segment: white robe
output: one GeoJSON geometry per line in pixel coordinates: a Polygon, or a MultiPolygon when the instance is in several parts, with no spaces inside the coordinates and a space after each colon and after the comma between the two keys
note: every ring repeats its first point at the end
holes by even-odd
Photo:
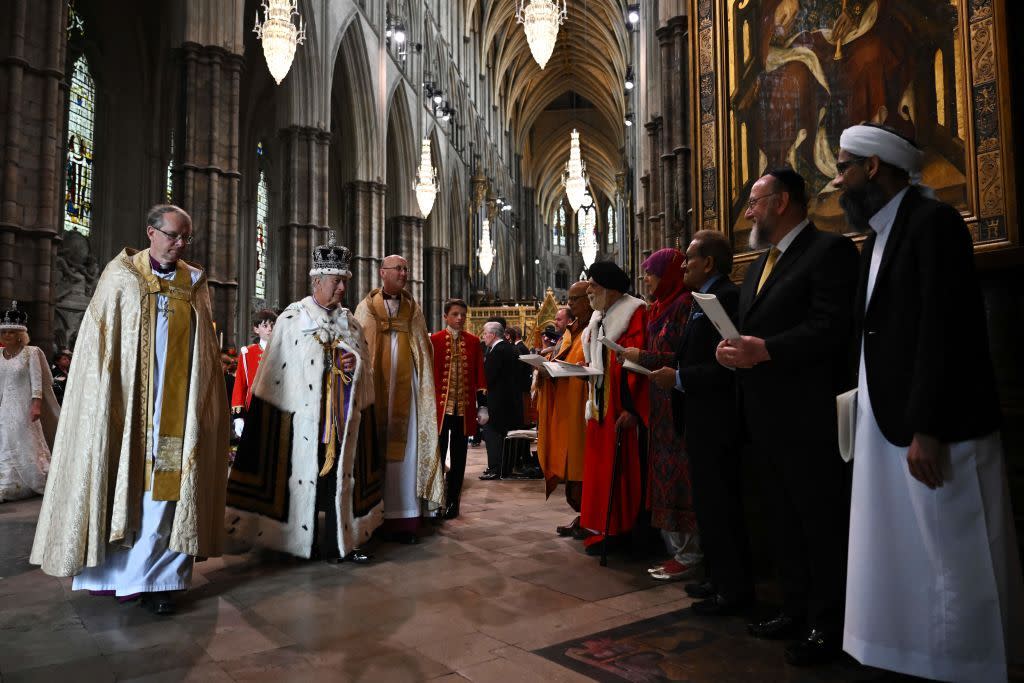
{"type": "Polygon", "coordinates": [[[17,355],[9,359],[0,354],[0,502],[16,500],[43,493],[49,468],[50,450],[46,442],[41,421],[30,421],[29,417],[31,401],[35,398],[43,398],[43,368],[46,362],[39,347],[25,346],[17,355]]]}
{"type": "MultiPolygon", "coordinates": [[[[140,528],[130,548],[120,547],[110,549],[103,564],[96,567],[87,567],[73,579],[72,590],[113,591],[119,596],[143,592],[154,592],[184,590],[190,586],[194,557],[168,549],[175,511],[176,501],[154,501],[149,490],[144,492],[141,510],[140,528]]],[[[153,372],[154,410],[152,433],[158,436],[162,399],[162,384],[167,351],[168,325],[167,316],[158,312],[168,305],[166,297],[158,294],[156,328],[154,338],[154,357],[153,372]]],[[[154,438],[151,456],[155,459],[159,439],[154,438]]],[[[154,271],[155,275],[164,279],[172,279],[175,273],[163,274],[154,271]]],[[[193,285],[201,275],[200,271],[192,270],[191,276],[193,285]]]]}
{"type": "MultiPolygon", "coordinates": [[[[419,379],[415,364],[412,369],[410,402],[405,457],[400,461],[388,461],[386,466],[384,504],[384,519],[398,519],[415,518],[421,515],[420,502],[416,490],[418,466],[417,435],[418,416],[417,409],[419,379]]],[[[393,330],[390,334],[391,350],[391,376],[389,380],[389,394],[394,397],[398,359],[398,333],[393,330]]],[[[392,316],[397,314],[400,301],[395,300],[383,301],[392,316]]],[[[389,401],[389,411],[393,408],[389,401]]],[[[387,415],[389,423],[391,417],[387,415]]]]}
{"type": "MultiPolygon", "coordinates": [[[[906,459],[909,448],[895,446],[885,439],[873,414],[867,387],[866,365],[861,347],[843,649],[863,664],[916,676],[947,681],[1006,681],[1008,657],[1021,652],[1022,585],[1021,572],[999,433],[948,445],[948,461],[943,464],[944,485],[932,491],[910,475],[906,459]]],[[[891,220],[878,231],[868,282],[867,300],[871,295],[891,220]]]]}

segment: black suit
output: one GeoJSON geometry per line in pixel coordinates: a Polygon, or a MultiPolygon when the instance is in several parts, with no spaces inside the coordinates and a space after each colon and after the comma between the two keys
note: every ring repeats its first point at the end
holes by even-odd
{"type": "Polygon", "coordinates": [[[982,295],[974,265],[972,239],[957,209],[924,196],[912,186],[903,198],[887,238],[869,306],[865,312],[866,286],[876,234],[872,231],[864,245],[857,301],[857,352],[863,339],[870,403],[883,436],[894,445],[908,447],[915,432],[931,435],[946,443],[982,437],[999,428],[1000,410],[988,345],[982,295]]]}
{"type": "MultiPolygon", "coordinates": [[[[673,411],[677,431],[684,436],[692,481],[695,510],[706,562],[710,569],[710,576],[717,592],[730,599],[743,599],[753,592],[751,562],[741,496],[739,451],[736,436],[736,410],[734,373],[717,362],[714,354],[722,337],[698,305],[693,305],[675,357],[683,392],[673,391],[673,411]]],[[[720,276],[707,290],[716,296],[726,312],[735,320],[740,290],[725,276],[720,276]]]]}
{"type": "Polygon", "coordinates": [[[484,372],[487,384],[487,393],[483,400],[488,409],[489,421],[484,427],[483,432],[488,458],[488,468],[496,472],[500,469],[502,447],[507,432],[521,427],[523,421],[522,382],[522,364],[519,360],[519,354],[515,347],[506,341],[502,340],[493,346],[484,357],[484,372]]]}
{"type": "Polygon", "coordinates": [[[777,505],[774,528],[785,613],[836,635],[842,627],[849,509],[849,471],[838,454],[835,396],[853,385],[853,376],[848,364],[857,276],[858,252],[849,238],[819,230],[809,223],[781,254],[759,294],[757,288],[768,254],[763,254],[749,269],[741,289],[739,311],[740,334],[764,338],[771,360],[736,373],[741,411],[754,454],[766,461],[769,479],[766,500],[777,505]]]}

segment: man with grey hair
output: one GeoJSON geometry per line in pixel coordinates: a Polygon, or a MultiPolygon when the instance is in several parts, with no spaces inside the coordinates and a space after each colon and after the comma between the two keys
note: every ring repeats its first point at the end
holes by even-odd
{"type": "Polygon", "coordinates": [[[244,430],[228,485],[229,535],[301,557],[362,563],[370,560],[360,547],[383,521],[382,490],[383,465],[375,447],[372,413],[374,396],[365,341],[360,324],[341,303],[350,277],[351,252],[334,243],[333,233],[327,244],[314,249],[311,276],[312,294],[288,306],[279,316],[256,375],[244,430]],[[322,540],[319,533],[319,512],[325,513],[322,540]]]}
{"type": "Polygon", "coordinates": [[[505,328],[500,322],[491,321],[484,324],[480,337],[488,350],[484,358],[484,373],[488,389],[481,404],[486,407],[487,418],[482,430],[486,448],[488,467],[479,479],[486,480],[498,479],[501,475],[501,458],[504,441],[508,432],[521,426],[523,419],[522,392],[522,365],[519,361],[519,353],[514,346],[505,339],[505,328]]]}
{"type": "Polygon", "coordinates": [[[401,255],[391,255],[384,258],[379,269],[381,287],[371,291],[356,307],[355,317],[364,329],[374,380],[378,442],[386,455],[383,532],[387,539],[406,544],[417,544],[420,516],[443,512],[445,489],[441,462],[437,452],[438,435],[433,366],[433,353],[423,313],[409,291],[405,289],[409,274],[409,263],[401,255]]]}
{"type": "Polygon", "coordinates": [[[149,249],[125,249],[106,266],[79,329],[76,358],[70,372],[48,480],[30,561],[54,576],[75,576],[72,587],[127,600],[142,595],[144,605],[157,614],[171,614],[175,608],[171,593],[189,588],[194,556],[211,557],[221,555],[228,445],[227,400],[214,330],[206,275],[202,269],[181,259],[193,239],[192,220],[185,211],[175,205],[157,205],[149,211],[146,222],[149,249]]]}

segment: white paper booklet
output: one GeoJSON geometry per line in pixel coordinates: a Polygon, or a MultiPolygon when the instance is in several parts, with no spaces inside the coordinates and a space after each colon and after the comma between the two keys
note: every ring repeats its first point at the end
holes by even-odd
{"type": "Polygon", "coordinates": [[[545,357],[539,354],[523,354],[519,356],[519,360],[541,370],[546,360],[545,357]]]}
{"type": "MultiPolygon", "coordinates": [[[[603,336],[598,338],[600,343],[620,357],[626,351],[624,347],[609,339],[603,336]]],[[[628,360],[620,359],[624,368],[630,371],[646,376],[650,375],[651,371],[638,364],[628,360]]]]}
{"type": "Polygon", "coordinates": [[[697,293],[693,293],[693,297],[697,300],[700,306],[724,339],[729,340],[735,340],[741,336],[732,321],[726,313],[715,295],[711,294],[697,293]]]}
{"type": "Polygon", "coordinates": [[[573,377],[586,378],[592,376],[600,376],[604,373],[596,369],[586,366],[581,366],[561,361],[544,361],[543,366],[550,376],[554,378],[569,377],[573,377]]]}

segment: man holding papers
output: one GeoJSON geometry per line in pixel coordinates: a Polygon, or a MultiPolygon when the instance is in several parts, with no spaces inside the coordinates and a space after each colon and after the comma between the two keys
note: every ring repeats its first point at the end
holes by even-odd
{"type": "Polygon", "coordinates": [[[480,338],[489,349],[483,361],[487,392],[482,398],[482,405],[487,408],[488,420],[481,430],[486,445],[488,467],[479,478],[483,480],[494,480],[500,477],[502,451],[505,438],[509,430],[521,428],[523,422],[522,381],[524,366],[519,360],[519,352],[504,337],[505,330],[501,323],[492,321],[484,324],[480,338]]]}
{"type": "Polygon", "coordinates": [[[789,168],[771,171],[753,184],[745,216],[752,222],[751,244],[771,249],[751,264],[742,286],[739,304],[739,339],[722,341],[716,351],[719,362],[736,370],[741,410],[754,456],[766,463],[768,492],[764,501],[774,503],[778,571],[783,595],[783,611],[772,619],[748,626],[752,636],[773,639],[797,639],[786,650],[786,660],[795,666],[822,663],[839,655],[843,613],[846,540],[848,529],[848,474],[838,452],[835,396],[853,384],[848,364],[858,253],[851,240],[843,236],[818,230],[807,220],[807,197],[804,178],[789,168]]]}
{"type": "MultiPolygon", "coordinates": [[[[579,526],[583,484],[585,419],[585,407],[589,383],[582,379],[553,379],[542,369],[538,371],[537,386],[538,434],[538,456],[545,478],[546,496],[550,496],[559,483],[564,483],[566,501],[578,515],[570,523],[556,527],[558,535],[580,537],[583,533],[579,526]]],[[[573,318],[563,330],[560,344],[555,347],[551,358],[576,365],[584,360],[582,334],[589,324],[592,313],[586,293],[588,283],[579,280],[568,289],[568,311],[573,318]]]]}
{"type": "Polygon", "coordinates": [[[711,302],[699,303],[706,294],[723,315],[735,318],[740,290],[730,281],[734,252],[728,238],[720,232],[705,230],[696,233],[686,252],[682,270],[685,285],[694,293],[695,301],[677,349],[675,366],[658,370],[652,376],[652,381],[666,389],[674,387],[672,408],[676,430],[684,437],[688,455],[695,507],[706,564],[707,582],[686,585],[687,593],[700,600],[691,606],[699,615],[727,615],[742,611],[752,602],[753,586],[750,553],[743,511],[740,461],[737,440],[734,373],[715,361],[715,350],[722,337],[710,317],[711,302]]]}
{"type": "Polygon", "coordinates": [[[633,527],[642,503],[639,443],[640,416],[647,414],[648,391],[646,377],[623,369],[620,358],[600,342],[605,337],[624,347],[644,348],[647,310],[644,301],[624,293],[629,289],[629,276],[616,264],[609,262],[595,262],[588,271],[589,281],[587,292],[594,313],[583,337],[584,357],[589,366],[602,374],[590,379],[586,412],[587,422],[581,518],[581,526],[595,533],[586,540],[588,554],[600,555],[603,543],[620,543],[633,527]],[[612,539],[604,539],[605,525],[612,539]]]}

